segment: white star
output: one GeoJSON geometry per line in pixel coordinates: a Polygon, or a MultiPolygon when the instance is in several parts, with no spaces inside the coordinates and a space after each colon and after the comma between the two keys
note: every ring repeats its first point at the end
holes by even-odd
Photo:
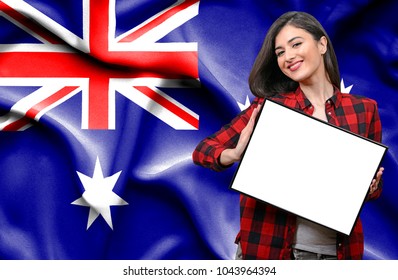
{"type": "Polygon", "coordinates": [[[241,111],[242,111],[249,107],[250,105],[250,103],[249,96],[246,96],[245,104],[241,104],[240,102],[237,102],[238,105],[241,111]]]}
{"type": "Polygon", "coordinates": [[[129,204],[112,191],[120,175],[121,171],[109,177],[104,177],[98,157],[97,157],[93,175],[92,178],[78,172],[77,173],[82,183],[85,190],[82,195],[82,197],[72,202],[71,204],[76,205],[90,207],[89,218],[88,217],[87,230],[100,214],[105,220],[111,229],[113,229],[110,206],[118,206],[129,204]]]}
{"type": "Polygon", "coordinates": [[[339,90],[343,93],[350,93],[351,89],[352,89],[353,85],[351,85],[347,87],[345,87],[344,81],[345,80],[341,79],[341,83],[340,86],[341,90],[339,90]]]}

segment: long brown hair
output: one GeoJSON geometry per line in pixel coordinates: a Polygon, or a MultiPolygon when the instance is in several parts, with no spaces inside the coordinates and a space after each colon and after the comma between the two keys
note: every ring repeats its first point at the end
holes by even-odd
{"type": "Polygon", "coordinates": [[[277,58],[275,52],[275,38],[283,27],[287,25],[291,25],[305,30],[311,34],[315,40],[319,41],[322,36],[325,36],[327,40],[327,52],[323,55],[325,68],[329,80],[335,87],[340,88],[340,75],[336,55],[330,39],[323,27],[313,16],[307,13],[294,11],[288,12],[282,15],[272,24],[267,33],[260,51],[253,65],[249,78],[249,85],[252,92],[255,96],[262,97],[269,97],[279,93],[289,92],[297,89],[298,83],[287,77],[280,69],[277,62],[277,58]]]}

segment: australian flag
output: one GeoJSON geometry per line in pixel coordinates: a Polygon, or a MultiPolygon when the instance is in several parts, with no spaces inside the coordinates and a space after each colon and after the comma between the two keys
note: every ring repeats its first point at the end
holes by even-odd
{"type": "Polygon", "coordinates": [[[398,9],[398,2],[369,0],[354,1],[310,0],[259,1],[175,0],[0,0],[0,259],[233,259],[236,248],[234,240],[239,228],[239,194],[228,188],[235,169],[217,173],[192,164],[191,154],[199,141],[216,131],[247,106],[253,98],[247,83],[249,73],[267,30],[274,20],[286,11],[301,10],[313,14],[328,31],[337,53],[342,77],[341,90],[370,97],[378,102],[383,128],[383,141],[390,149],[385,159],[384,192],[380,199],[366,204],[361,213],[365,235],[365,259],[398,259],[398,215],[396,182],[398,171],[397,155],[398,131],[395,126],[398,121],[398,19],[395,14],[398,9]]]}

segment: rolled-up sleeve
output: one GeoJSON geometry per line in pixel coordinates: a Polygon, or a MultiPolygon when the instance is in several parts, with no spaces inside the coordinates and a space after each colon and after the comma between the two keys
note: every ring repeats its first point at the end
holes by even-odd
{"type": "Polygon", "coordinates": [[[237,145],[241,132],[247,124],[254,109],[259,104],[260,100],[258,97],[253,102],[247,109],[243,111],[228,124],[224,126],[218,131],[212,135],[206,138],[199,143],[193,152],[192,157],[194,163],[213,170],[218,171],[222,171],[229,167],[221,164],[219,160],[221,154],[224,150],[229,148],[233,148],[237,145]]]}

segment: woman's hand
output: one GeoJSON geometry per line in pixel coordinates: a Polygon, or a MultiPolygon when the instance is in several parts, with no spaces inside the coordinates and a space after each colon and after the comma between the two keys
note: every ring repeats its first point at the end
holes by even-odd
{"type": "Polygon", "coordinates": [[[220,156],[220,163],[223,165],[227,166],[231,164],[240,160],[244,151],[245,150],[250,138],[252,133],[254,129],[255,122],[258,114],[261,109],[261,104],[254,109],[249,121],[246,126],[241,132],[240,137],[236,146],[234,149],[227,149],[222,152],[220,156]]]}
{"type": "Polygon", "coordinates": [[[372,180],[372,182],[370,186],[370,190],[369,194],[371,195],[372,194],[378,189],[382,174],[383,174],[384,168],[382,167],[380,167],[376,175],[376,178],[372,180]]]}

